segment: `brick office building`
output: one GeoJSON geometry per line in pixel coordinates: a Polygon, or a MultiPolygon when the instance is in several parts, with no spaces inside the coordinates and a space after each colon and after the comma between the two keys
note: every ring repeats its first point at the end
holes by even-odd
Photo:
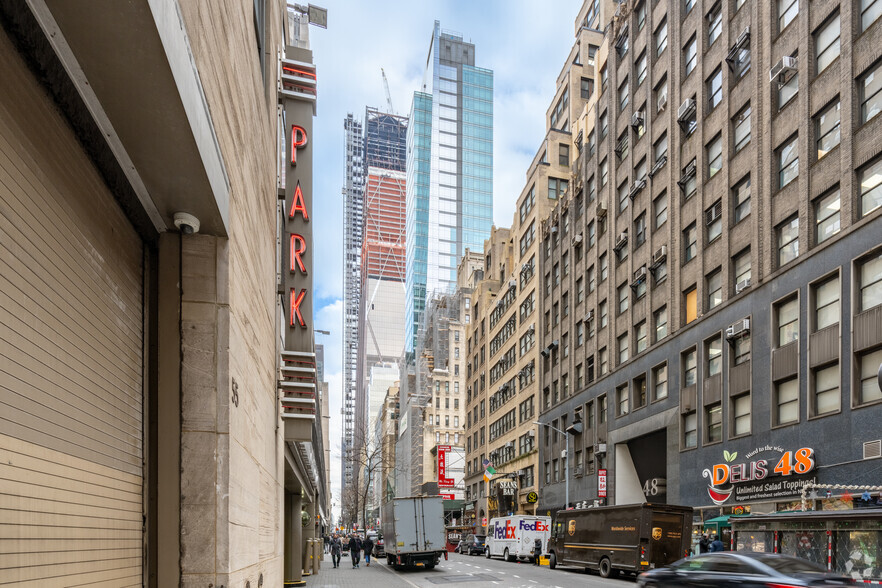
{"type": "MultiPolygon", "coordinates": [[[[550,222],[542,231],[541,279],[552,280],[551,295],[540,298],[540,308],[552,327],[543,326],[542,347],[569,338],[570,355],[540,369],[541,418],[563,429],[581,421],[572,438],[571,501],[602,502],[597,470],[608,469],[607,503],[622,504],[650,499],[697,506],[704,518],[745,506],[764,511],[791,505],[804,483],[879,484],[864,462],[879,455],[882,397],[875,377],[882,359],[882,212],[881,65],[871,44],[881,33],[880,1],[811,2],[714,1],[623,3],[607,25],[597,64],[600,80],[595,111],[587,124],[580,177],[584,189],[568,192],[568,208],[586,211],[576,223],[550,222]],[[557,284],[553,267],[567,256],[572,260],[570,275],[557,284]],[[597,236],[576,242],[572,234],[597,236]],[[580,292],[579,280],[593,284],[580,292]]],[[[559,444],[541,445],[544,491],[539,511],[554,510],[565,503],[559,444]]]]}

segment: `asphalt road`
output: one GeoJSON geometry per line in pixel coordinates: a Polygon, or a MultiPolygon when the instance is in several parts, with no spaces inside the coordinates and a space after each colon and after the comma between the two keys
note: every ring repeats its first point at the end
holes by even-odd
{"type": "Polygon", "coordinates": [[[594,573],[587,573],[582,569],[559,567],[555,570],[526,563],[518,563],[506,562],[499,559],[487,559],[482,556],[470,556],[451,553],[448,561],[442,560],[434,570],[406,570],[396,571],[384,563],[384,568],[411,588],[461,587],[474,588],[478,585],[489,585],[510,588],[571,588],[626,586],[634,587],[634,580],[605,579],[594,573]]]}

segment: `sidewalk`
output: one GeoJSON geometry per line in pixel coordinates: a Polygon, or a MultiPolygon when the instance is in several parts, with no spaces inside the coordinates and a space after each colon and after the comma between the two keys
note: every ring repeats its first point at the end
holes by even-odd
{"type": "Polygon", "coordinates": [[[306,587],[311,588],[412,588],[412,585],[404,581],[388,567],[385,558],[373,559],[369,568],[362,557],[359,569],[352,568],[351,558],[345,555],[341,558],[340,567],[335,569],[330,554],[324,554],[319,573],[315,576],[306,577],[306,587]]]}

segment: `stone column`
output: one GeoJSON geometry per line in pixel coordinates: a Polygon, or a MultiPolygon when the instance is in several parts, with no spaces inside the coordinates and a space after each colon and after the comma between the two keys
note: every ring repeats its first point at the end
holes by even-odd
{"type": "Polygon", "coordinates": [[[302,543],[301,547],[303,555],[303,566],[308,572],[311,568],[310,567],[309,552],[307,548],[308,540],[315,538],[315,517],[316,503],[314,499],[312,501],[303,505],[303,509],[309,514],[309,523],[305,526],[301,526],[302,532],[302,543]]]}
{"type": "Polygon", "coordinates": [[[285,587],[304,585],[302,579],[303,560],[302,545],[302,522],[301,518],[302,498],[299,491],[295,492],[286,492],[285,497],[284,544],[284,583],[285,587]]]}

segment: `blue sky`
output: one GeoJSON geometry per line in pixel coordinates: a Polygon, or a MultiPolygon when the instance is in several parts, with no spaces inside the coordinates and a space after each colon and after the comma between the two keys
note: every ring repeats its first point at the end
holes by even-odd
{"type": "Polygon", "coordinates": [[[317,335],[318,342],[325,344],[325,370],[331,394],[331,471],[333,500],[339,502],[342,386],[342,243],[344,164],[343,121],[348,111],[363,119],[365,106],[386,109],[381,67],[386,71],[395,113],[406,115],[410,109],[412,94],[421,83],[434,21],[439,19],[442,29],[454,31],[476,45],[476,66],[494,69],[494,219],[497,226],[510,226],[517,196],[523,188],[526,171],[545,134],[545,113],[555,89],[555,82],[574,40],[574,21],[581,3],[575,0],[556,0],[544,3],[499,0],[379,2],[316,0],[317,4],[328,8],[328,30],[312,28],[310,33],[319,82],[318,104],[312,140],[315,148],[315,188],[314,203],[316,274],[315,328],[332,331],[330,336],[317,335]]]}

